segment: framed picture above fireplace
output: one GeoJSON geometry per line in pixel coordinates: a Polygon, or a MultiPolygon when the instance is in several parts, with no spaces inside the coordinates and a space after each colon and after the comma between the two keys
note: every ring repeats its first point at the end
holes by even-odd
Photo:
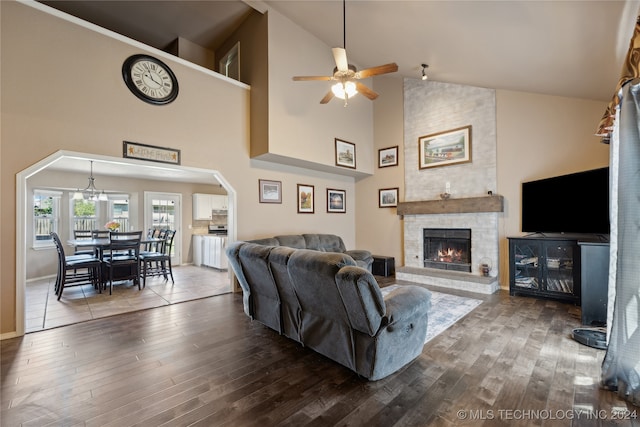
{"type": "Polygon", "coordinates": [[[471,125],[462,127],[428,135],[419,137],[418,139],[419,147],[419,169],[423,169],[442,166],[471,162],[471,125]]]}

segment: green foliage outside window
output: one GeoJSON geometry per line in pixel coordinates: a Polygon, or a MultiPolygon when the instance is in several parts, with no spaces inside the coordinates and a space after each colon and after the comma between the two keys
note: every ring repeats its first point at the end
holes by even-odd
{"type": "Polygon", "coordinates": [[[92,217],[96,215],[96,206],[94,201],[84,200],[74,200],[73,206],[74,212],[74,217],[92,217]]]}
{"type": "Polygon", "coordinates": [[[35,196],[34,201],[34,216],[43,216],[52,215],[53,211],[53,198],[49,197],[35,196]]]}

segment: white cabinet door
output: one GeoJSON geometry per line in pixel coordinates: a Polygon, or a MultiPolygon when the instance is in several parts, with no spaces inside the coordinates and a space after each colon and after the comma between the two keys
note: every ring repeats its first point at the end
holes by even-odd
{"type": "Polygon", "coordinates": [[[216,268],[223,269],[228,269],[228,261],[227,256],[225,251],[227,238],[225,237],[218,237],[219,256],[217,260],[218,267],[216,268]]]}
{"type": "Polygon", "coordinates": [[[212,195],[208,194],[193,193],[193,220],[211,220],[212,218],[213,200],[212,195]]]}
{"type": "Polygon", "coordinates": [[[228,210],[228,197],[225,195],[212,195],[212,209],[215,210],[228,210]]]}
{"type": "Polygon", "coordinates": [[[226,237],[208,236],[203,236],[203,265],[223,270],[228,268],[228,261],[225,253],[226,243],[226,237]]]}
{"type": "Polygon", "coordinates": [[[203,236],[203,245],[202,243],[203,258],[202,263],[206,266],[212,267],[213,262],[212,255],[211,238],[207,236],[203,236]]]}
{"type": "Polygon", "coordinates": [[[195,266],[199,266],[203,265],[203,246],[204,236],[198,235],[193,235],[192,239],[193,249],[193,263],[195,266]]]}

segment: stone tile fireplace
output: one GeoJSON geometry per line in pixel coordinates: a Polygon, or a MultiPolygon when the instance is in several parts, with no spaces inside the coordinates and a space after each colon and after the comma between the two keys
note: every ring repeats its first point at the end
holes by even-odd
{"type": "Polygon", "coordinates": [[[396,278],[401,280],[484,293],[492,293],[499,289],[499,245],[498,220],[504,209],[504,199],[497,194],[496,135],[496,106],[495,91],[491,89],[406,78],[404,82],[404,157],[405,161],[404,180],[404,201],[398,204],[397,212],[403,219],[404,265],[396,270],[396,278]],[[421,169],[419,141],[422,137],[470,125],[470,162],[421,169]],[[469,235],[469,253],[465,259],[455,263],[450,261],[458,256],[459,246],[440,248],[440,254],[429,255],[430,249],[425,247],[424,229],[468,230],[469,235]],[[487,276],[480,270],[480,264],[489,264],[492,268],[487,276]]]}

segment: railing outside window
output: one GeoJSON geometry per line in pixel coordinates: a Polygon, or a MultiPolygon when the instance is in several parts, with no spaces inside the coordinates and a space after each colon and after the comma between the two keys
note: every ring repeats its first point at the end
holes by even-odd
{"type": "Polygon", "coordinates": [[[59,207],[61,192],[46,190],[34,190],[33,197],[33,243],[34,247],[43,247],[52,246],[53,242],[50,233],[57,231],[59,216],[59,207]]]}

